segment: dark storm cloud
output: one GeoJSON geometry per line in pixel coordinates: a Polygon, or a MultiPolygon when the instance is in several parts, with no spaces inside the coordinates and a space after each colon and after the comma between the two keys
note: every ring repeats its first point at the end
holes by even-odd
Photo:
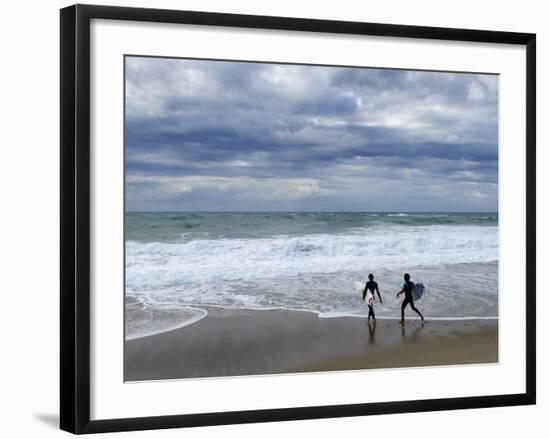
{"type": "Polygon", "coordinates": [[[370,210],[495,210],[497,205],[498,147],[498,80],[497,76],[426,72],[144,58],[126,58],[126,153],[128,209],[282,210],[287,209],[335,210],[361,210],[361,204],[368,205],[370,210]]]}

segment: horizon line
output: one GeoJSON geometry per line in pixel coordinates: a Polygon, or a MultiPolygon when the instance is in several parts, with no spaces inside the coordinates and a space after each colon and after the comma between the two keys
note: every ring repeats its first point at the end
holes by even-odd
{"type": "Polygon", "coordinates": [[[498,210],[463,211],[451,211],[441,210],[427,211],[421,210],[416,211],[398,210],[395,211],[391,210],[333,210],[335,211],[327,210],[245,210],[176,210],[125,210],[125,213],[411,213],[409,214],[420,213],[498,213],[498,210]]]}

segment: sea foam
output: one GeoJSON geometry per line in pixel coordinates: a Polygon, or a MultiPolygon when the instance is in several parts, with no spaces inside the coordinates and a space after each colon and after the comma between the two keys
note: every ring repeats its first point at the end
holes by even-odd
{"type": "Polygon", "coordinates": [[[427,289],[419,305],[429,319],[498,318],[498,230],[497,226],[455,225],[405,226],[386,225],[378,227],[352,227],[337,233],[318,233],[299,235],[273,234],[263,238],[250,238],[184,239],[167,242],[150,242],[126,241],[126,300],[127,334],[129,339],[172,329],[197,321],[207,315],[203,307],[211,306],[242,309],[277,309],[311,311],[322,317],[351,316],[365,316],[367,310],[354,286],[355,281],[365,281],[369,272],[375,272],[384,300],[375,306],[378,318],[399,318],[401,300],[395,298],[395,293],[401,288],[403,271],[410,271],[414,281],[425,283],[427,289]]]}
{"type": "Polygon", "coordinates": [[[126,263],[127,287],[134,291],[173,288],[183,285],[196,284],[212,284],[225,281],[250,281],[260,278],[275,278],[320,273],[374,269],[425,266],[496,261],[498,254],[497,227],[455,226],[431,226],[427,227],[392,227],[360,229],[344,234],[319,234],[300,236],[278,236],[261,239],[210,239],[165,243],[156,242],[144,243],[131,241],[126,244],[126,263]]]}

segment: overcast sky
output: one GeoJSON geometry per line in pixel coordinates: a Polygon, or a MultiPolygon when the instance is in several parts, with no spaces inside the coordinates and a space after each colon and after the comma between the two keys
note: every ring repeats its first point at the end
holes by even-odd
{"type": "Polygon", "coordinates": [[[128,210],[281,211],[285,210],[364,211],[497,211],[498,200],[498,76],[486,75],[393,70],[126,57],[126,201],[128,210]]]}

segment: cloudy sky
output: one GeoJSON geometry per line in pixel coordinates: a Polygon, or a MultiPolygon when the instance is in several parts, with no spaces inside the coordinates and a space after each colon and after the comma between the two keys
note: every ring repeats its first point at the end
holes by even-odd
{"type": "Polygon", "coordinates": [[[168,210],[247,211],[321,210],[330,211],[496,211],[498,194],[498,76],[490,75],[212,61],[126,57],[126,208],[132,211],[168,210]]]}

